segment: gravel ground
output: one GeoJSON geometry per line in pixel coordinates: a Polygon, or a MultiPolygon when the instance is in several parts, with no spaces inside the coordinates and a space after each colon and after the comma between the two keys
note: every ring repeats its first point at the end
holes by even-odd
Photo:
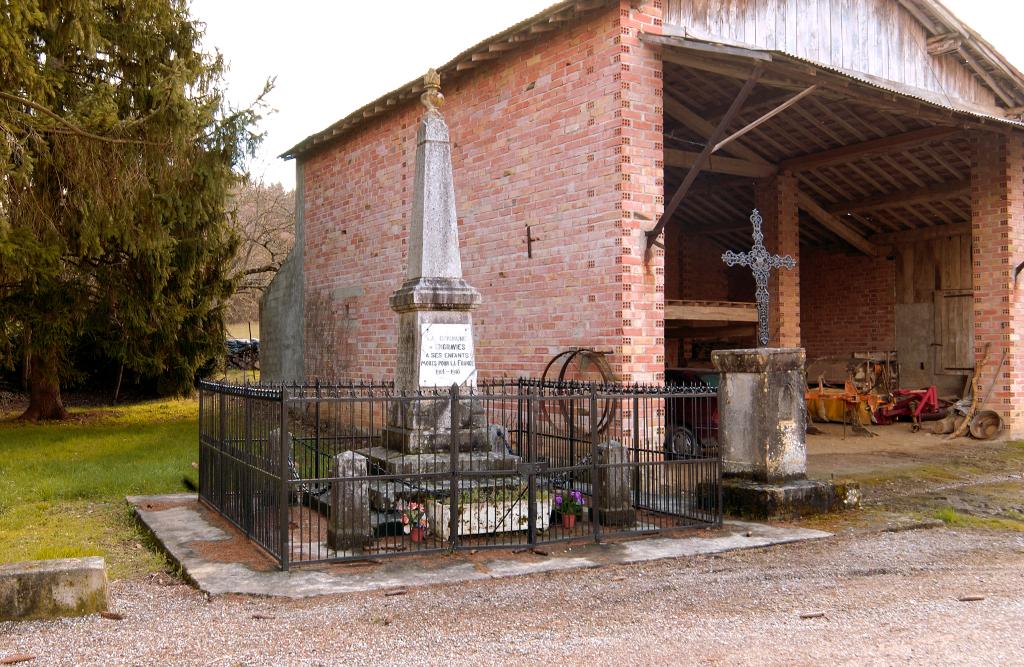
{"type": "Polygon", "coordinates": [[[1024,664],[1024,534],[938,529],[897,533],[862,534],[721,555],[409,590],[404,596],[372,593],[294,601],[240,597],[207,598],[190,587],[156,579],[112,583],[112,610],[124,615],[124,620],[93,618],[0,625],[0,658],[17,652],[38,656],[27,665],[107,665],[520,664],[524,663],[671,664],[685,663],[770,664],[1024,664]],[[801,613],[824,612],[821,618],[800,619],[801,613]],[[957,601],[962,596],[985,596],[979,601],[957,601]]]}

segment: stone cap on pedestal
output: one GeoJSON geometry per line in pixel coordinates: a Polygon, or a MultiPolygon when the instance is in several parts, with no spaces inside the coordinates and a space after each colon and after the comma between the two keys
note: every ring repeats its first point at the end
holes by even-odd
{"type": "Polygon", "coordinates": [[[467,311],[476,308],[482,301],[480,293],[462,278],[442,277],[420,277],[405,282],[390,298],[391,309],[399,313],[420,310],[454,310],[467,311]]]}
{"type": "Polygon", "coordinates": [[[806,351],[802,348],[753,348],[751,349],[717,350],[712,352],[712,361],[716,370],[727,373],[750,373],[781,372],[797,370],[803,370],[806,360],[806,351]]]}

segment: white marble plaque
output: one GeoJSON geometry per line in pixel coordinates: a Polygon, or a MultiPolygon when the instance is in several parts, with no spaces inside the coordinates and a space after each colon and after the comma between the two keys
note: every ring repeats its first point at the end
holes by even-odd
{"type": "Polygon", "coordinates": [[[426,387],[449,386],[453,384],[475,384],[476,373],[471,324],[430,323],[421,323],[420,363],[420,386],[426,387]]]}

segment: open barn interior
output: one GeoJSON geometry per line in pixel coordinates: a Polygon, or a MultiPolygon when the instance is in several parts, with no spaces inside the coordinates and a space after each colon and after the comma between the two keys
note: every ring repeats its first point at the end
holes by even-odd
{"type": "MultiPolygon", "coordinates": [[[[756,191],[768,179],[787,171],[796,177],[799,241],[797,250],[799,339],[809,358],[808,376],[846,373],[842,360],[856,356],[897,359],[902,387],[937,386],[941,394],[958,395],[974,365],[970,188],[971,148],[968,124],[917,99],[796,59],[666,37],[664,41],[664,187],[667,210],[682,185],[687,191],[664,225],[666,368],[708,367],[712,349],[755,345],[756,315],[753,278],[749,267],[726,267],[721,258],[724,250],[745,251],[752,247],[750,212],[759,205],[756,191]]],[[[769,227],[780,223],[766,215],[766,250],[776,253],[769,227]]],[[[792,293],[780,294],[774,277],[768,287],[772,299],[793,299],[792,293]]],[[[779,322],[772,321],[772,342],[777,345],[779,322]]]]}

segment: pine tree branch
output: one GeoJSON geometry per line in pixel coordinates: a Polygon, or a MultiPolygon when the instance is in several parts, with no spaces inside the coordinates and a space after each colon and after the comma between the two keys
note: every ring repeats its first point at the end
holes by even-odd
{"type": "Polygon", "coordinates": [[[252,275],[269,273],[278,271],[281,267],[278,265],[267,265],[259,267],[246,269],[242,272],[243,277],[252,275]]]}
{"type": "Polygon", "coordinates": [[[0,97],[32,108],[67,127],[73,134],[89,139],[116,144],[128,144],[157,146],[166,145],[166,142],[154,142],[142,140],[124,139],[103,136],[92,133],[70,122],[45,106],[19,96],[0,91],[0,97]]]}

